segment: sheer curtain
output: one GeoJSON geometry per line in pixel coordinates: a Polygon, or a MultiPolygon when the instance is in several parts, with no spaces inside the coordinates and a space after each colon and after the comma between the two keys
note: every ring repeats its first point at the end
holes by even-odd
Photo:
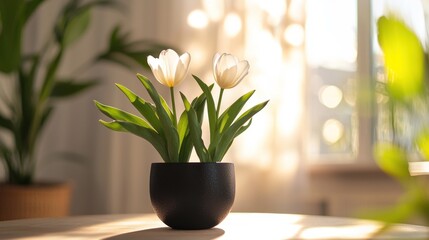
{"type": "MultiPolygon", "coordinates": [[[[104,118],[92,104],[95,99],[107,104],[133,111],[132,106],[114,85],[117,81],[147,98],[134,73],[116,65],[102,64],[84,71],[80,70],[93,53],[105,47],[108,31],[119,22],[135,39],[144,38],[154,39],[191,53],[192,57],[190,73],[195,74],[211,82],[211,60],[215,52],[230,52],[250,61],[252,73],[236,89],[225,92],[225,104],[252,89],[256,89],[256,95],[250,105],[271,98],[269,106],[254,119],[252,127],[236,140],[225,161],[236,162],[237,186],[236,200],[233,211],[296,212],[316,211],[315,205],[310,201],[301,146],[303,86],[302,52],[285,50],[278,42],[278,36],[261,28],[267,19],[263,17],[266,11],[256,12],[250,17],[253,8],[263,6],[255,1],[235,1],[234,10],[238,12],[243,21],[241,35],[233,39],[224,38],[221,22],[213,22],[203,30],[195,30],[187,25],[187,16],[192,10],[203,7],[202,1],[146,0],[122,0],[122,12],[100,9],[94,12],[90,32],[67,53],[66,61],[61,70],[63,74],[74,73],[80,75],[101,78],[102,83],[91,91],[70,100],[60,103],[41,140],[39,155],[38,178],[69,180],[75,186],[72,204],[72,214],[125,213],[152,212],[148,193],[150,163],[162,161],[155,150],[145,141],[132,135],[112,132],[98,123],[98,118],[104,118]],[[80,155],[79,160],[59,160],[59,152],[70,152],[80,155]],[[278,50],[293,54],[291,58],[283,56],[278,50]]],[[[40,47],[47,34],[51,34],[51,19],[65,1],[48,1],[33,20],[26,32],[26,48],[31,50],[40,47]]],[[[198,88],[189,75],[187,80],[178,88],[191,96],[198,88]]],[[[141,69],[135,69],[153,79],[152,74],[141,69]]],[[[270,8],[280,14],[285,14],[276,9],[270,8]]],[[[157,84],[158,89],[168,90],[157,84]]]]}

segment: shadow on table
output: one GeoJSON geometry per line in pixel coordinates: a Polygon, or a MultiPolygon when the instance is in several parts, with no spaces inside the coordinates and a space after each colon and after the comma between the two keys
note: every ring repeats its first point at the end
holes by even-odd
{"type": "Polygon", "coordinates": [[[169,240],[167,239],[182,240],[213,240],[223,235],[226,232],[223,230],[218,228],[214,228],[206,230],[176,230],[166,227],[161,228],[157,228],[149,229],[138,231],[131,232],[118,235],[107,238],[104,240],[131,240],[136,239],[155,240],[164,239],[169,240]]]}

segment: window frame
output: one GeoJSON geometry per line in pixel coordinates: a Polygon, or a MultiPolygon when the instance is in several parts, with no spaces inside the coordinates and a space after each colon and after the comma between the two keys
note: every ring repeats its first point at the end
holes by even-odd
{"type": "Polygon", "coordinates": [[[357,97],[355,106],[357,114],[357,146],[356,153],[349,157],[343,156],[330,155],[317,157],[307,156],[310,163],[310,171],[318,173],[333,172],[380,172],[374,160],[373,153],[373,145],[375,141],[375,117],[374,90],[373,49],[372,35],[373,33],[373,22],[371,0],[357,0],[357,49],[356,70],[355,74],[356,78],[356,87],[357,97]]]}

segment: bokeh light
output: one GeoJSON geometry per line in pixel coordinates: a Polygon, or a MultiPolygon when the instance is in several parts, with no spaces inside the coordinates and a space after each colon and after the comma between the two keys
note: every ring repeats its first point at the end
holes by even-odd
{"type": "Polygon", "coordinates": [[[342,137],[344,133],[344,125],[339,121],[335,119],[328,119],[323,125],[322,131],[323,139],[329,144],[333,144],[338,142],[342,137]]]}
{"type": "Polygon", "coordinates": [[[304,41],[304,29],[302,25],[298,24],[290,24],[285,30],[283,36],[284,40],[289,44],[296,47],[303,45],[304,41]]]}
{"type": "Polygon", "coordinates": [[[242,28],[242,23],[241,19],[238,14],[234,13],[230,13],[226,15],[224,22],[224,28],[225,34],[229,37],[233,37],[237,36],[240,32],[242,28]]]}
{"type": "Polygon", "coordinates": [[[320,89],[319,94],[319,101],[324,105],[329,108],[334,108],[338,106],[341,102],[343,98],[343,93],[341,89],[336,86],[332,85],[328,85],[330,86],[324,86],[320,89]]]}
{"type": "Polygon", "coordinates": [[[209,22],[209,20],[207,14],[203,11],[199,9],[196,9],[189,13],[187,20],[188,25],[193,28],[200,29],[206,28],[209,22]]]}

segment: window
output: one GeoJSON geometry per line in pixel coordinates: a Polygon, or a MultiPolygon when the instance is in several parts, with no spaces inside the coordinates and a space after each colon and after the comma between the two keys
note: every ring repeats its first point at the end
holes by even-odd
{"type": "Polygon", "coordinates": [[[368,59],[370,48],[369,42],[365,39],[370,39],[369,10],[369,1],[345,0],[327,0],[321,1],[307,0],[306,35],[307,74],[308,86],[307,103],[309,128],[307,153],[312,162],[318,164],[336,164],[351,163],[358,164],[370,162],[371,158],[370,149],[372,140],[370,118],[367,113],[372,111],[367,101],[362,101],[361,90],[369,88],[371,82],[365,77],[370,75],[369,71],[371,63],[368,59]]]}
{"type": "Polygon", "coordinates": [[[392,134],[391,120],[393,116],[401,122],[403,143],[411,145],[410,139],[416,129],[411,126],[406,126],[409,117],[400,109],[396,109],[393,115],[387,98],[379,91],[385,79],[382,53],[378,45],[377,36],[376,22],[379,17],[385,14],[393,13],[402,17],[406,22],[417,34],[421,38],[422,42],[426,42],[423,8],[420,1],[396,1],[392,0],[374,1],[348,0],[344,1],[328,0],[321,1],[313,0],[307,0],[307,8],[306,27],[308,87],[308,113],[310,129],[308,154],[315,164],[339,164],[348,163],[353,165],[374,165],[372,154],[372,146],[376,140],[391,140],[392,134]]]}

